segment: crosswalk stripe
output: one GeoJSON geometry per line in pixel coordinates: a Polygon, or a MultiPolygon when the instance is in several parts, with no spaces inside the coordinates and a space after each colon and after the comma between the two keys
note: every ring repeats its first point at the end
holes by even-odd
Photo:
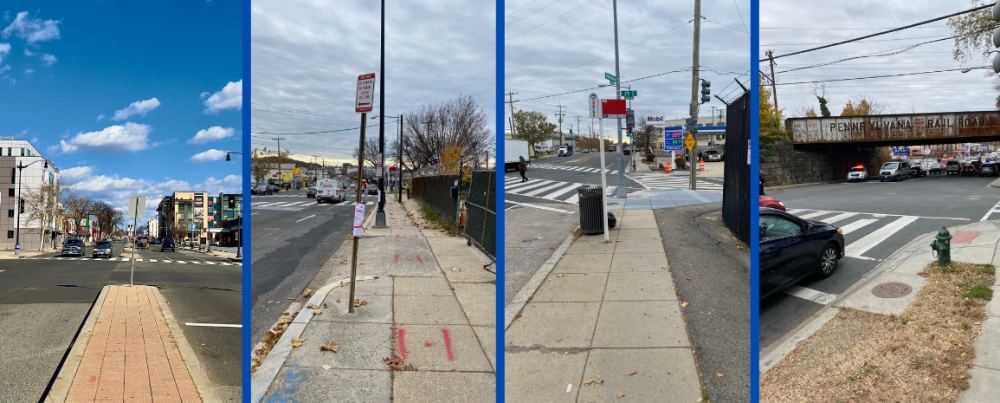
{"type": "Polygon", "coordinates": [[[531,183],[526,183],[525,185],[521,186],[515,189],[508,192],[517,194],[522,191],[540,186],[543,186],[552,182],[548,180],[541,180],[531,183]]]}
{"type": "Polygon", "coordinates": [[[854,216],[858,214],[859,213],[855,213],[847,212],[849,213],[844,213],[825,219],[821,220],[822,222],[830,224],[833,224],[837,222],[854,216]]]}
{"type": "Polygon", "coordinates": [[[856,256],[860,256],[892,235],[915,221],[920,217],[914,216],[902,216],[891,223],[846,246],[846,254],[856,256]]]}
{"type": "Polygon", "coordinates": [[[505,186],[505,191],[507,191],[523,186],[529,185],[541,181],[542,180],[535,180],[530,180],[521,182],[517,184],[513,184],[508,186],[505,186]]]}
{"type": "Polygon", "coordinates": [[[784,293],[824,305],[828,304],[837,298],[837,294],[830,294],[815,290],[795,285],[782,290],[784,293]]]}
{"type": "Polygon", "coordinates": [[[794,215],[804,211],[809,211],[805,209],[789,209],[785,211],[788,213],[794,215]]]}
{"type": "Polygon", "coordinates": [[[526,193],[521,193],[521,195],[526,196],[535,196],[541,193],[555,188],[565,184],[561,182],[557,182],[548,186],[541,187],[526,193]]]}
{"type": "Polygon", "coordinates": [[[848,234],[868,225],[878,221],[878,219],[862,219],[840,227],[844,235],[848,234]]]}
{"type": "Polygon", "coordinates": [[[818,212],[811,213],[804,215],[799,216],[799,218],[806,219],[810,219],[821,216],[833,213],[834,212],[826,211],[816,211],[818,212]]]}
{"type": "Polygon", "coordinates": [[[569,191],[577,188],[583,185],[579,183],[573,183],[566,186],[550,193],[544,196],[541,196],[542,198],[552,200],[556,200],[556,197],[569,191]]]}

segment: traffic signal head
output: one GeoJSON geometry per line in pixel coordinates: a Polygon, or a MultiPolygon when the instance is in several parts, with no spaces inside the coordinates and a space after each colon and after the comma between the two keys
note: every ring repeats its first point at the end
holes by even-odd
{"type": "Polygon", "coordinates": [[[697,130],[697,118],[693,117],[689,117],[691,118],[686,118],[685,123],[685,131],[689,132],[690,133],[695,133],[697,130]]]}
{"type": "Polygon", "coordinates": [[[634,111],[630,109],[626,109],[626,125],[627,131],[631,132],[634,126],[634,111]]]}
{"type": "Polygon", "coordinates": [[[569,135],[567,136],[572,137],[573,135],[572,129],[571,128],[569,131],[569,135]]]}
{"type": "Polygon", "coordinates": [[[234,198],[230,198],[228,204],[230,209],[235,209],[236,205],[235,203],[235,199],[234,198]]]}
{"type": "Polygon", "coordinates": [[[25,202],[23,198],[20,198],[19,201],[19,214],[24,214],[25,210],[25,202]]]}
{"type": "Polygon", "coordinates": [[[710,81],[706,80],[702,80],[701,85],[702,89],[701,91],[702,95],[701,99],[701,103],[706,103],[710,101],[710,88],[711,84],[710,81]]]}

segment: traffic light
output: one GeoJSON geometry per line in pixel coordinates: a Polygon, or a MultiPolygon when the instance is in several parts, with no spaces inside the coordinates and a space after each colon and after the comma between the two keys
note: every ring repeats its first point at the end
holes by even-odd
{"type": "Polygon", "coordinates": [[[20,198],[19,201],[19,214],[24,214],[25,212],[25,202],[23,198],[20,198]]]}
{"type": "Polygon", "coordinates": [[[686,125],[685,126],[685,131],[691,133],[696,133],[697,131],[697,118],[693,117],[690,117],[685,120],[686,125]]]}
{"type": "Polygon", "coordinates": [[[572,129],[571,128],[569,131],[569,135],[567,136],[572,137],[573,135],[572,129]]]}
{"type": "Polygon", "coordinates": [[[230,209],[235,209],[236,207],[235,198],[229,198],[228,205],[230,209]]]}
{"type": "MultiPolygon", "coordinates": [[[[993,6],[992,13],[992,17],[994,21],[1000,22],[1000,2],[998,2],[993,6]]],[[[995,47],[1000,47],[1000,26],[992,33],[992,41],[995,47]]],[[[1000,72],[1000,55],[997,55],[993,60],[992,67],[995,72],[1000,72]]],[[[963,72],[967,72],[964,69],[963,72]]]]}
{"type": "Polygon", "coordinates": [[[633,130],[634,126],[634,111],[630,109],[626,109],[626,125],[627,131],[631,132],[633,130]]]}
{"type": "Polygon", "coordinates": [[[701,102],[702,104],[706,103],[710,101],[710,87],[711,83],[707,80],[702,80],[701,85],[702,88],[701,93],[702,93],[701,102]]]}

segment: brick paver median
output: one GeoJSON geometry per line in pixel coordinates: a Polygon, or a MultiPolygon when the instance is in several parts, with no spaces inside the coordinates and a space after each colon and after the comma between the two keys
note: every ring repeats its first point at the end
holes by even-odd
{"type": "Polygon", "coordinates": [[[150,286],[109,286],[107,294],[66,401],[71,402],[118,402],[131,401],[198,402],[202,401],[164,318],[161,308],[150,286]]]}

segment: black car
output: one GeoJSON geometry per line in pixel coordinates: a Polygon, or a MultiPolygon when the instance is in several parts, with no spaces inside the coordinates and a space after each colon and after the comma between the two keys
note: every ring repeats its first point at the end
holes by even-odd
{"type": "Polygon", "coordinates": [[[165,238],[162,243],[161,248],[161,252],[163,252],[169,249],[170,251],[174,252],[175,250],[175,243],[173,239],[171,238],[165,238]]]}
{"type": "Polygon", "coordinates": [[[80,239],[72,238],[74,239],[68,239],[65,243],[62,252],[63,256],[71,255],[78,256],[85,256],[85,246],[84,242],[80,239]]]}
{"type": "Polygon", "coordinates": [[[942,164],[938,163],[932,163],[928,169],[928,173],[932,175],[937,174],[941,174],[945,173],[945,168],[942,164]]]}
{"type": "Polygon", "coordinates": [[[978,174],[980,176],[997,176],[997,164],[993,162],[988,162],[982,164],[979,169],[978,174]]]}
{"type": "Polygon", "coordinates": [[[960,166],[960,176],[977,176],[978,172],[977,168],[970,162],[962,162],[960,166]]]}
{"type": "Polygon", "coordinates": [[[272,190],[269,185],[263,184],[256,184],[252,189],[252,195],[270,195],[273,193],[272,190]]]}
{"type": "Polygon", "coordinates": [[[760,223],[759,231],[760,235],[759,262],[760,270],[760,298],[764,298],[809,277],[826,278],[833,274],[838,261],[845,256],[844,238],[840,229],[835,226],[816,221],[805,220],[783,211],[771,208],[761,207],[759,211],[760,223]]]}
{"type": "Polygon", "coordinates": [[[921,176],[925,177],[928,175],[928,171],[926,167],[924,167],[922,163],[916,162],[911,165],[911,175],[914,177],[921,177],[921,176]]]}

